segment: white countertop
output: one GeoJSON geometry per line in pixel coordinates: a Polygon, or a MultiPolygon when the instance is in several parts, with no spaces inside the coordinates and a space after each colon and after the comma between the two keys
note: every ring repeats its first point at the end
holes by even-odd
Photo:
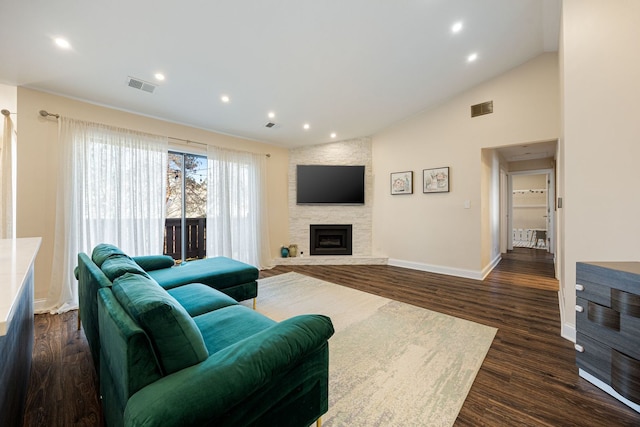
{"type": "Polygon", "coordinates": [[[18,297],[21,293],[28,273],[34,262],[42,240],[39,236],[32,238],[0,239],[0,336],[5,336],[14,313],[14,308],[18,301],[18,297]]]}

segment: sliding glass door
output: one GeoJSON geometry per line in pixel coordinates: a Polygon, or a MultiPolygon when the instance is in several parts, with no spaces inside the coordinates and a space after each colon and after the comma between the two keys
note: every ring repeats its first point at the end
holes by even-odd
{"type": "Polygon", "coordinates": [[[165,237],[164,248],[164,254],[171,256],[179,262],[206,257],[206,212],[207,190],[207,161],[206,156],[170,151],[168,157],[166,180],[167,180],[165,237]]]}

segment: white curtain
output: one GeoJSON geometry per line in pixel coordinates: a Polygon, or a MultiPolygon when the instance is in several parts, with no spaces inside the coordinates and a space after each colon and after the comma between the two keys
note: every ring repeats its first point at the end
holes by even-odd
{"type": "Polygon", "coordinates": [[[17,137],[13,126],[13,122],[9,116],[4,116],[4,123],[0,143],[0,238],[6,239],[15,237],[15,211],[16,207],[15,200],[16,196],[15,191],[15,157],[16,141],[17,137]]]}
{"type": "Polygon", "coordinates": [[[130,255],[161,254],[163,249],[165,204],[165,181],[168,147],[168,138],[60,117],[59,125],[60,163],[53,264],[49,294],[43,311],[58,313],[76,308],[78,304],[77,285],[73,272],[79,252],[91,253],[94,246],[100,243],[112,243],[130,255]]]}
{"type": "Polygon", "coordinates": [[[234,151],[208,146],[208,161],[207,224],[206,249],[208,257],[225,256],[262,268],[268,268],[270,264],[270,257],[267,216],[266,175],[266,159],[265,155],[234,151]]]}

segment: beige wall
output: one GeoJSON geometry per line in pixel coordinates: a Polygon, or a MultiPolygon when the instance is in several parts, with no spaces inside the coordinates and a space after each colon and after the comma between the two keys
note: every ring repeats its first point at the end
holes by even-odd
{"type": "Polygon", "coordinates": [[[563,187],[560,194],[564,199],[562,224],[564,228],[564,268],[561,279],[563,307],[564,336],[575,335],[575,266],[577,261],[638,261],[640,257],[640,219],[640,200],[638,196],[640,147],[640,122],[637,117],[640,94],[640,57],[637,52],[640,38],[640,3],[636,0],[564,0],[563,5],[563,36],[561,41],[563,56],[563,75],[564,133],[561,153],[564,163],[563,187]]]}
{"type": "Polygon", "coordinates": [[[21,119],[18,137],[18,172],[17,231],[18,237],[42,236],[43,242],[35,265],[35,299],[41,299],[47,296],[53,261],[53,244],[54,240],[58,158],[57,141],[57,120],[39,117],[38,111],[44,109],[50,112],[82,120],[97,122],[120,127],[199,142],[222,147],[272,155],[268,160],[269,226],[272,256],[276,256],[279,242],[288,241],[287,187],[288,151],[279,147],[210,132],[107,108],[24,88],[18,88],[17,109],[21,119]]]}
{"type": "Polygon", "coordinates": [[[556,54],[551,53],[540,56],[498,77],[459,95],[440,106],[413,117],[373,136],[373,164],[375,188],[373,214],[373,254],[388,256],[391,263],[422,269],[473,277],[481,276],[492,258],[491,253],[499,242],[485,240],[494,238],[495,233],[486,222],[491,216],[489,212],[481,214],[482,182],[489,188],[495,185],[493,173],[482,172],[483,162],[481,150],[520,143],[553,140],[559,137],[559,96],[558,59],[556,54]],[[451,193],[423,194],[421,187],[423,168],[450,166],[451,193]],[[389,173],[408,170],[414,171],[415,187],[414,194],[409,196],[391,196],[389,189],[389,173]],[[470,119],[470,105],[490,100],[494,101],[494,114],[470,119]],[[464,209],[465,201],[469,201],[470,209],[464,209]]]}

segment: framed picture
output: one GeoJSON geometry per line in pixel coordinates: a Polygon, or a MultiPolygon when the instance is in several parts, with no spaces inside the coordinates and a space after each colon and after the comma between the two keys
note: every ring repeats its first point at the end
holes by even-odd
{"type": "Polygon", "coordinates": [[[423,171],[423,193],[430,193],[449,192],[449,167],[444,167],[440,168],[424,169],[423,171]]]}
{"type": "Polygon", "coordinates": [[[406,171],[404,172],[399,172],[391,173],[391,195],[408,194],[413,194],[413,171],[406,171]]]}

